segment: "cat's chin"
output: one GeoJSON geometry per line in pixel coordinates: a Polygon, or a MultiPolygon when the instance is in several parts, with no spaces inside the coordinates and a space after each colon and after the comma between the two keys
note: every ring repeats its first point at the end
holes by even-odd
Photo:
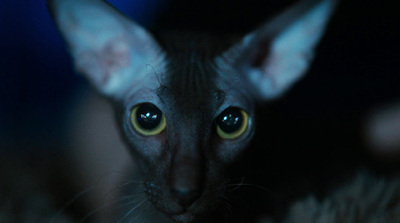
{"type": "Polygon", "coordinates": [[[180,223],[193,223],[198,222],[199,218],[199,217],[203,217],[209,213],[203,210],[205,209],[200,208],[203,206],[193,206],[187,209],[183,208],[181,210],[181,207],[177,209],[171,209],[171,207],[170,206],[167,212],[165,209],[157,209],[160,211],[166,216],[171,219],[175,222],[180,223]]]}
{"type": "Polygon", "coordinates": [[[174,215],[171,216],[171,217],[175,222],[180,223],[191,223],[195,222],[196,218],[193,214],[189,212],[185,212],[185,213],[174,215]]]}

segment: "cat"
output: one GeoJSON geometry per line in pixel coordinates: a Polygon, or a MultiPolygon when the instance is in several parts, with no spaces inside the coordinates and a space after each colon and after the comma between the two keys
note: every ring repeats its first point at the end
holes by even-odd
{"type": "MultiPolygon", "coordinates": [[[[256,111],[258,105],[278,98],[306,74],[314,55],[314,50],[323,34],[337,2],[333,0],[307,0],[299,2],[256,30],[242,37],[179,32],[155,32],[151,34],[104,1],[98,0],[49,0],[48,5],[55,21],[70,50],[77,71],[86,77],[98,92],[110,100],[114,107],[119,128],[142,175],[144,193],[152,205],[166,216],[176,222],[220,221],[215,211],[225,204],[225,195],[239,184],[232,183],[231,168],[241,161],[241,156],[252,149],[251,142],[256,132],[256,122],[261,119],[256,111]]],[[[122,220],[133,221],[129,215],[134,208],[124,212],[122,220]]],[[[249,220],[255,216],[247,216],[249,220]]]]}

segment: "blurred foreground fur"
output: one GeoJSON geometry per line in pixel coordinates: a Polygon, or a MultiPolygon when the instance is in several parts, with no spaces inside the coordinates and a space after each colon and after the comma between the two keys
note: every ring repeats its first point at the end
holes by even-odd
{"type": "Polygon", "coordinates": [[[314,196],[310,196],[295,203],[291,208],[284,223],[354,223],[358,222],[367,223],[396,223],[400,222],[400,176],[389,178],[376,177],[361,171],[355,178],[320,201],[314,196]]]}

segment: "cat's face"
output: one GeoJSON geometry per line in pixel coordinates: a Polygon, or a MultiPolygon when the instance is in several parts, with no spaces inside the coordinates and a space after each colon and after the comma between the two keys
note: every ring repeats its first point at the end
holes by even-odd
{"type": "MultiPolygon", "coordinates": [[[[223,51],[209,52],[200,51],[200,42],[206,42],[211,45],[214,38],[205,36],[197,40],[197,46],[189,57],[187,47],[181,47],[175,48],[170,46],[162,47],[166,54],[165,59],[159,64],[158,69],[150,69],[148,77],[153,84],[130,88],[120,106],[120,124],[137,161],[140,166],[145,182],[145,192],[152,203],[159,209],[176,220],[191,219],[196,216],[200,216],[224,202],[224,192],[229,181],[226,174],[226,169],[239,155],[247,146],[254,132],[254,100],[242,83],[245,81],[239,73],[219,60],[217,55],[223,51]]],[[[186,40],[183,36],[177,40],[183,46],[189,44],[194,45],[187,39],[192,39],[194,34],[190,34],[186,40]]],[[[171,41],[164,44],[174,45],[171,41]]]]}
{"type": "Polygon", "coordinates": [[[277,17],[269,23],[236,42],[229,42],[230,38],[204,36],[195,34],[162,35],[154,37],[145,30],[122,15],[103,1],[97,0],[53,0],[49,2],[59,28],[69,45],[77,69],[89,79],[99,92],[111,98],[116,105],[121,130],[143,174],[145,193],[149,201],[162,212],[178,222],[191,222],[205,215],[223,202],[226,186],[229,182],[226,171],[247,147],[254,133],[255,120],[254,113],[255,102],[265,101],[278,97],[305,73],[312,58],[313,49],[322,35],[324,27],[335,4],[335,0],[311,1],[303,1],[277,17]]]}

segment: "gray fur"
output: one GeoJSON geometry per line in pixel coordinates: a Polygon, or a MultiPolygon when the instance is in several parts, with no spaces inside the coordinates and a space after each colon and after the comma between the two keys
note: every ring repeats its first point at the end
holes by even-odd
{"type": "Polygon", "coordinates": [[[284,223],[353,223],[357,222],[368,223],[395,223],[400,222],[400,176],[391,178],[375,177],[365,172],[361,172],[350,182],[338,189],[320,202],[316,197],[312,195],[301,200],[292,205],[284,223]]]}

